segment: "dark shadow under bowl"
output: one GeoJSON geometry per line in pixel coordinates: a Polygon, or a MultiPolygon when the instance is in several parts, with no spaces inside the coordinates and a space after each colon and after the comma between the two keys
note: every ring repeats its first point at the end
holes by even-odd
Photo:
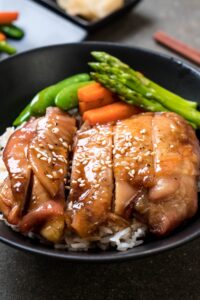
{"type": "MultiPolygon", "coordinates": [[[[1,102],[0,118],[1,122],[1,133],[9,126],[22,109],[39,90],[60,80],[70,75],[87,71],[87,62],[91,61],[90,52],[94,50],[101,50],[106,51],[118,57],[160,84],[182,96],[191,100],[196,100],[200,99],[200,73],[181,62],[165,56],[146,50],[105,43],[97,43],[68,44],[41,48],[18,55],[3,61],[0,64],[0,80],[1,102]]],[[[144,244],[125,252],[118,252],[114,250],[102,252],[98,251],[94,252],[71,252],[58,250],[25,237],[13,231],[2,222],[0,222],[0,240],[14,247],[34,253],[42,254],[47,256],[69,260],[84,261],[112,261],[138,258],[157,253],[179,246],[199,236],[200,234],[200,216],[198,212],[195,217],[186,224],[182,226],[169,236],[161,239],[148,238],[144,244]]]]}

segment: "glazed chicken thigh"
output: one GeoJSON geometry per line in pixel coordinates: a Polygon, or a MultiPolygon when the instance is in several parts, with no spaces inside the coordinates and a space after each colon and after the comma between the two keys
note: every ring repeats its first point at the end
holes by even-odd
{"type": "Polygon", "coordinates": [[[3,158],[8,174],[0,188],[0,209],[10,224],[17,225],[19,230],[24,233],[35,232],[49,241],[56,243],[63,241],[66,232],[72,236],[77,236],[91,241],[103,226],[115,233],[136,223],[136,227],[145,224],[151,232],[159,236],[166,235],[186,220],[192,217],[196,213],[198,204],[197,193],[197,182],[199,174],[200,160],[200,152],[199,143],[192,127],[181,117],[174,113],[141,113],[130,118],[113,123],[91,126],[86,123],[76,133],[75,119],[57,108],[48,108],[45,116],[37,119],[33,118],[11,136],[3,152],[3,158]],[[72,169],[70,173],[69,156],[72,156],[72,169]],[[70,192],[66,198],[65,187],[70,192]],[[73,153],[69,152],[73,144],[73,153]]]}
{"type": "Polygon", "coordinates": [[[71,187],[69,197],[68,210],[68,214],[71,220],[69,225],[82,237],[89,236],[97,227],[105,221],[108,216],[108,213],[111,209],[113,186],[112,163],[112,136],[113,126],[108,124],[109,125],[99,125],[92,128],[83,125],[82,129],[77,134],[72,167],[71,182],[71,187]]]}
{"type": "Polygon", "coordinates": [[[116,152],[114,156],[114,175],[116,183],[115,200],[115,212],[125,218],[130,218],[134,216],[148,225],[149,229],[154,233],[158,235],[165,235],[171,231],[185,220],[192,217],[197,212],[197,179],[199,174],[200,156],[199,144],[194,132],[190,125],[179,116],[173,113],[144,113],[123,121],[119,121],[116,125],[115,130],[114,148],[116,152]]]}
{"type": "Polygon", "coordinates": [[[0,207],[10,223],[18,226],[19,230],[24,233],[32,231],[38,232],[49,241],[56,242],[60,240],[64,231],[65,221],[64,215],[65,203],[65,182],[69,166],[68,161],[69,150],[72,144],[74,134],[76,130],[75,125],[75,119],[69,116],[57,108],[48,108],[45,116],[38,119],[34,119],[28,122],[20,129],[16,130],[10,138],[3,152],[3,158],[9,174],[0,190],[0,207]]]}

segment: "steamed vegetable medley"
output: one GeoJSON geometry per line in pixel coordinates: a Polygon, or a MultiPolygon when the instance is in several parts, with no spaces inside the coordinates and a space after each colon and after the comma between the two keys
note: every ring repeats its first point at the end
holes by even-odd
{"type": "Polygon", "coordinates": [[[185,99],[165,89],[147,78],[141,73],[133,69],[116,58],[104,52],[91,52],[96,62],[88,63],[92,70],[89,74],[85,73],[72,76],[44,89],[37,94],[26,108],[22,112],[15,121],[13,125],[17,126],[28,120],[32,116],[40,116],[45,114],[47,107],[52,106],[56,106],[63,110],[67,111],[75,108],[79,108],[79,112],[84,120],[92,125],[97,124],[101,124],[127,118],[142,111],[159,112],[164,112],[171,111],[180,115],[188,121],[195,129],[200,127],[200,113],[197,109],[197,103],[185,99]]]}
{"type": "Polygon", "coordinates": [[[13,22],[17,20],[19,16],[19,13],[15,11],[5,11],[0,11],[0,52],[7,53],[7,54],[12,55],[16,53],[17,51],[14,47],[7,42],[7,39],[11,39],[18,40],[22,39],[24,35],[24,31],[19,27],[13,24],[13,22]]]}

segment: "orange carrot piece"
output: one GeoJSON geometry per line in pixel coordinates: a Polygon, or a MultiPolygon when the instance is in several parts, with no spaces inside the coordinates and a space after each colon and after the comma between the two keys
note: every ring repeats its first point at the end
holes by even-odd
{"type": "Polygon", "coordinates": [[[96,82],[94,82],[79,89],[78,92],[78,97],[79,101],[88,102],[98,101],[102,101],[102,99],[107,99],[109,100],[113,98],[113,94],[107,89],[100,84],[96,82]]]}
{"type": "Polygon", "coordinates": [[[141,111],[140,109],[134,106],[127,104],[123,102],[118,102],[102,107],[86,111],[83,115],[83,120],[88,121],[90,125],[101,124],[124,119],[131,117],[132,115],[140,113],[141,111]]]}
{"type": "Polygon", "coordinates": [[[83,87],[78,90],[79,108],[80,113],[83,114],[85,111],[104,106],[112,103],[115,102],[115,98],[114,94],[100,84],[96,82],[95,82],[83,87]]]}
{"type": "Polygon", "coordinates": [[[6,36],[2,33],[0,31],[0,41],[5,41],[6,40],[6,36]]]}
{"type": "Polygon", "coordinates": [[[99,99],[92,101],[89,102],[79,101],[79,110],[81,115],[83,115],[84,112],[89,110],[105,106],[106,105],[110,104],[114,102],[115,102],[115,98],[113,97],[109,97],[111,98],[102,98],[100,101],[99,99]]]}
{"type": "Polygon", "coordinates": [[[5,12],[1,11],[0,14],[0,24],[9,24],[16,20],[17,20],[17,19],[19,15],[19,13],[15,11],[11,12],[5,12]]]}

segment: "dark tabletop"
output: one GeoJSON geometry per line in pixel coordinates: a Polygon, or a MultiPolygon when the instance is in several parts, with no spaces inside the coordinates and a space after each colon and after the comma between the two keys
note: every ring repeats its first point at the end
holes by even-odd
{"type": "MultiPolygon", "coordinates": [[[[106,300],[129,299],[133,300],[146,299],[150,300],[159,299],[173,299],[196,300],[200,299],[200,238],[177,249],[158,255],[140,260],[111,264],[85,264],[70,263],[27,254],[4,245],[0,243],[0,300],[44,300],[48,299],[65,300],[106,300]]],[[[200,49],[200,36],[199,32],[200,14],[200,0],[145,0],[131,14],[107,27],[91,35],[88,40],[104,40],[130,44],[135,46],[144,47],[172,54],[154,43],[151,35],[157,30],[163,30],[177,38],[179,38],[195,47],[200,49]]]]}

